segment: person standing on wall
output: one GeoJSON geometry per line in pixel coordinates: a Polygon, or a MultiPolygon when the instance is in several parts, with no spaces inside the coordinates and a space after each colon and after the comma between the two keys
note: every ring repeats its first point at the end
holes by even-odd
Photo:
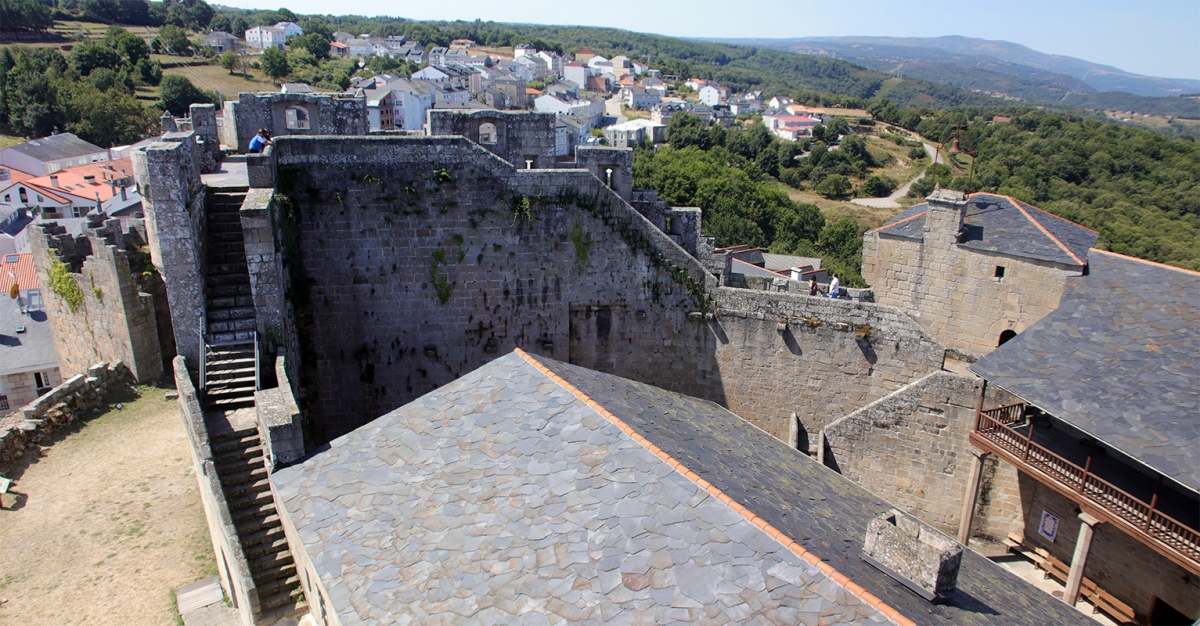
{"type": "Polygon", "coordinates": [[[809,296],[817,296],[820,292],[816,277],[814,272],[814,275],[810,277],[809,288],[809,296]]]}
{"type": "Polygon", "coordinates": [[[840,283],[836,273],[831,271],[831,280],[829,288],[829,298],[835,299],[839,297],[840,291],[840,283]]]}

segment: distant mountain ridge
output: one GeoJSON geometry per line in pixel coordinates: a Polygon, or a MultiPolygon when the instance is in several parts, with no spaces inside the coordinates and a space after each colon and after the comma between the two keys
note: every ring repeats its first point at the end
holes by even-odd
{"type": "Polygon", "coordinates": [[[1009,42],[957,36],[931,37],[810,37],[791,39],[709,39],[718,42],[772,48],[849,60],[880,71],[894,71],[933,80],[928,70],[922,72],[921,68],[930,64],[1005,74],[1030,81],[1059,94],[1119,91],[1150,97],[1167,97],[1200,92],[1200,80],[1164,78],[1129,73],[1117,68],[1067,56],[1042,53],[1022,45],[1009,42]]]}

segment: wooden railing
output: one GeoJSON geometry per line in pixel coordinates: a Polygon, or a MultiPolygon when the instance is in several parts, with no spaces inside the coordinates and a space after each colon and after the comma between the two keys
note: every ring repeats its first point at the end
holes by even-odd
{"type": "Polygon", "coordinates": [[[1032,440],[1034,426],[1030,422],[1028,436],[1019,432],[1012,426],[1024,420],[1024,405],[1016,404],[978,412],[977,428],[973,436],[983,440],[1013,463],[1035,470],[1109,515],[1126,523],[1132,533],[1150,539],[1190,562],[1192,570],[1200,568],[1200,532],[1183,524],[1156,510],[1158,487],[1153,501],[1146,503],[1099,477],[1089,473],[1090,457],[1088,466],[1080,467],[1032,440]]]}

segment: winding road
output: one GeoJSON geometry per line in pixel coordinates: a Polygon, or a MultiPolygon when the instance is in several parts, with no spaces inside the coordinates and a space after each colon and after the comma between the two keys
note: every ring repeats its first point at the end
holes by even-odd
{"type": "MultiPolygon", "coordinates": [[[[921,173],[900,187],[888,197],[884,198],[854,198],[850,202],[854,204],[867,207],[884,209],[893,208],[902,208],[897,200],[907,195],[912,185],[923,178],[926,172],[922,171],[921,173]]],[[[936,147],[928,143],[923,143],[925,149],[928,155],[932,158],[936,155],[938,163],[945,163],[945,159],[943,155],[937,153],[936,147]]]]}

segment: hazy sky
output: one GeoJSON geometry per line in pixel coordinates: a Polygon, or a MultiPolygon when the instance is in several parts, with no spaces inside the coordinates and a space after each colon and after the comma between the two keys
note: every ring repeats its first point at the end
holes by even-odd
{"type": "Polygon", "coordinates": [[[477,19],[510,22],[604,26],[683,37],[758,37],[781,38],[842,35],[919,36],[958,35],[1012,41],[1042,52],[1072,56],[1142,74],[1167,77],[1200,79],[1200,0],[821,0],[569,0],[428,0],[403,3],[385,0],[358,0],[336,4],[321,0],[249,0],[215,0],[219,3],[242,8],[277,8],[282,5],[298,13],[330,13],[395,16],[423,20],[477,19]]]}

